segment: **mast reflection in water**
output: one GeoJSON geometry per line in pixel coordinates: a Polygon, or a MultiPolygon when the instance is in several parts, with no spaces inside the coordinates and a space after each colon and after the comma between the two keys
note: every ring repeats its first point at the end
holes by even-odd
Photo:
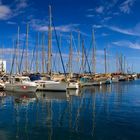
{"type": "Polygon", "coordinates": [[[135,81],[129,82],[118,83],[110,85],[97,87],[89,87],[85,88],[80,91],[76,90],[70,90],[66,92],[41,92],[24,94],[16,93],[8,93],[0,92],[0,140],[13,140],[17,139],[22,140],[47,140],[65,140],[69,139],[74,140],[80,139],[79,140],[91,139],[100,140],[110,140],[114,139],[119,140],[126,139],[124,140],[140,139],[140,132],[139,134],[140,127],[140,96],[139,92],[140,86],[140,81],[135,81]]]}

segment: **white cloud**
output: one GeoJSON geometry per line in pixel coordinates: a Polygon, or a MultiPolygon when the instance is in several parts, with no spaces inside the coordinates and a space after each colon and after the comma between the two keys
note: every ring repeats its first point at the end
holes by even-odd
{"type": "Polygon", "coordinates": [[[28,6],[27,1],[28,0],[20,0],[18,4],[17,2],[17,9],[26,8],[28,6]]]}
{"type": "Polygon", "coordinates": [[[110,35],[106,33],[103,33],[100,35],[105,36],[103,37],[110,35]]]}
{"type": "MultiPolygon", "coordinates": [[[[48,21],[44,20],[46,19],[42,20],[36,19],[32,19],[30,23],[34,30],[35,29],[37,31],[43,31],[41,32],[45,31],[48,31],[48,21]]],[[[57,26],[54,28],[58,31],[63,32],[67,32],[76,31],[77,27],[78,29],[79,24],[66,24],[68,25],[63,25],[57,26]]]]}
{"type": "Polygon", "coordinates": [[[93,25],[92,27],[97,29],[98,28],[102,28],[104,26],[100,25],[93,25]]]}
{"type": "Polygon", "coordinates": [[[102,6],[100,6],[96,8],[96,12],[99,13],[103,13],[104,9],[104,7],[102,6]]]}
{"type": "Polygon", "coordinates": [[[134,26],[136,27],[126,29],[114,26],[105,25],[104,27],[105,27],[113,31],[114,31],[124,34],[134,36],[140,36],[140,23],[138,23],[134,26]]]}
{"type": "Polygon", "coordinates": [[[87,18],[92,18],[96,15],[90,14],[86,15],[87,18]]]}
{"type": "Polygon", "coordinates": [[[28,6],[27,1],[28,0],[17,0],[19,1],[15,1],[14,4],[10,5],[12,6],[5,5],[1,2],[3,1],[0,1],[0,20],[7,20],[16,16],[22,13],[23,13],[23,9],[27,7],[28,6]]]}
{"type": "MultiPolygon", "coordinates": [[[[43,32],[47,32],[48,30],[48,21],[45,19],[42,20],[38,19],[32,19],[29,23],[32,27],[34,30],[43,32]]],[[[78,32],[79,30],[79,28],[80,24],[67,24],[65,25],[55,26],[55,28],[57,31],[67,33],[73,31],[74,32],[78,32]]],[[[81,34],[85,36],[89,36],[90,35],[84,32],[80,31],[81,34]]],[[[53,31],[53,26],[52,29],[53,31]]]]}
{"type": "Polygon", "coordinates": [[[131,12],[131,8],[133,5],[135,0],[127,0],[123,2],[120,6],[120,11],[124,13],[129,14],[131,12]]]}
{"type": "Polygon", "coordinates": [[[12,11],[9,6],[1,5],[0,6],[0,19],[4,20],[9,18],[10,14],[11,16],[12,11]]]}
{"type": "Polygon", "coordinates": [[[61,32],[69,32],[77,30],[75,29],[78,28],[79,24],[70,24],[66,25],[56,26],[56,30],[60,31],[61,32]]]}
{"type": "Polygon", "coordinates": [[[113,18],[111,17],[106,17],[105,16],[104,21],[107,21],[113,18]]]}
{"type": "Polygon", "coordinates": [[[90,12],[94,11],[94,9],[87,9],[88,12],[90,12]]]}
{"type": "Polygon", "coordinates": [[[16,22],[8,21],[7,20],[7,24],[14,25],[18,24],[16,22]]]}
{"type": "Polygon", "coordinates": [[[119,41],[111,43],[117,46],[123,47],[127,47],[132,49],[136,49],[140,50],[140,43],[136,43],[138,42],[134,43],[129,41],[119,41]]]}

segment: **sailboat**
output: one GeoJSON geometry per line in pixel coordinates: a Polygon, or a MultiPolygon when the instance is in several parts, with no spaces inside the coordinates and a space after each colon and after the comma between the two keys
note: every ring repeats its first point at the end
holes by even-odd
{"type": "Polygon", "coordinates": [[[36,84],[37,83],[31,82],[29,77],[19,75],[18,77],[18,73],[20,73],[20,69],[18,61],[20,59],[18,59],[20,54],[19,53],[17,54],[19,47],[19,26],[18,28],[18,32],[17,41],[15,49],[15,53],[13,57],[13,60],[10,74],[9,79],[10,80],[6,83],[5,84],[4,90],[7,91],[16,92],[27,93],[32,92],[36,92],[37,87],[36,84]],[[16,74],[17,74],[16,76],[12,75],[13,68],[15,59],[16,59],[16,74]]]}
{"type": "MultiPolygon", "coordinates": [[[[37,85],[37,90],[42,91],[66,91],[66,82],[58,81],[56,81],[51,78],[46,80],[46,79],[41,78],[43,79],[39,80],[36,80],[35,82],[37,85]]],[[[52,59],[52,19],[51,6],[49,6],[49,19],[48,34],[48,56],[47,71],[49,75],[50,73],[52,78],[52,76],[51,68],[52,66],[51,67],[52,59]]],[[[42,58],[42,60],[43,60],[42,63],[43,64],[42,67],[43,68],[42,72],[44,73],[44,60],[45,58],[42,58]]],[[[42,57],[44,56],[44,53],[42,52],[43,56],[42,54],[42,57]]],[[[43,51],[44,51],[44,45],[42,50],[43,51]]]]}
{"type": "Polygon", "coordinates": [[[72,34],[71,32],[70,39],[70,49],[69,47],[70,52],[69,57],[69,65],[68,63],[69,71],[69,78],[67,80],[67,89],[79,89],[80,85],[77,81],[76,79],[72,78],[73,77],[72,68],[72,63],[73,59],[72,61],[73,52],[72,49],[73,51],[72,44],[72,34]]]}

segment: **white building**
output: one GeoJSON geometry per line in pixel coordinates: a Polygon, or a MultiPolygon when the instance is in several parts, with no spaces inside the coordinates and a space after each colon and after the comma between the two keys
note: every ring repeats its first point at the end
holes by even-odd
{"type": "Polygon", "coordinates": [[[0,60],[0,73],[5,72],[6,72],[6,61],[4,60],[0,60]]]}

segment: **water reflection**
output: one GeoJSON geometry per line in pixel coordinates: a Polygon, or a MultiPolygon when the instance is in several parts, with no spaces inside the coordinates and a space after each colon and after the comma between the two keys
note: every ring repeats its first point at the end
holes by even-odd
{"type": "Polygon", "coordinates": [[[33,139],[86,139],[104,139],[104,135],[108,139],[112,139],[113,136],[115,140],[117,126],[118,127],[126,128],[121,123],[116,125],[115,122],[123,121],[126,119],[130,119],[127,115],[132,115],[130,111],[125,107],[128,107],[130,102],[125,102],[129,100],[130,96],[129,92],[130,88],[130,83],[121,83],[123,84],[116,83],[116,84],[100,86],[101,87],[88,87],[81,90],[70,90],[66,92],[41,92],[26,94],[18,93],[6,93],[2,92],[0,98],[0,126],[2,134],[8,134],[7,139],[13,140],[16,139],[22,139],[26,140],[33,139]],[[126,109],[128,114],[125,113],[126,109]]]}

